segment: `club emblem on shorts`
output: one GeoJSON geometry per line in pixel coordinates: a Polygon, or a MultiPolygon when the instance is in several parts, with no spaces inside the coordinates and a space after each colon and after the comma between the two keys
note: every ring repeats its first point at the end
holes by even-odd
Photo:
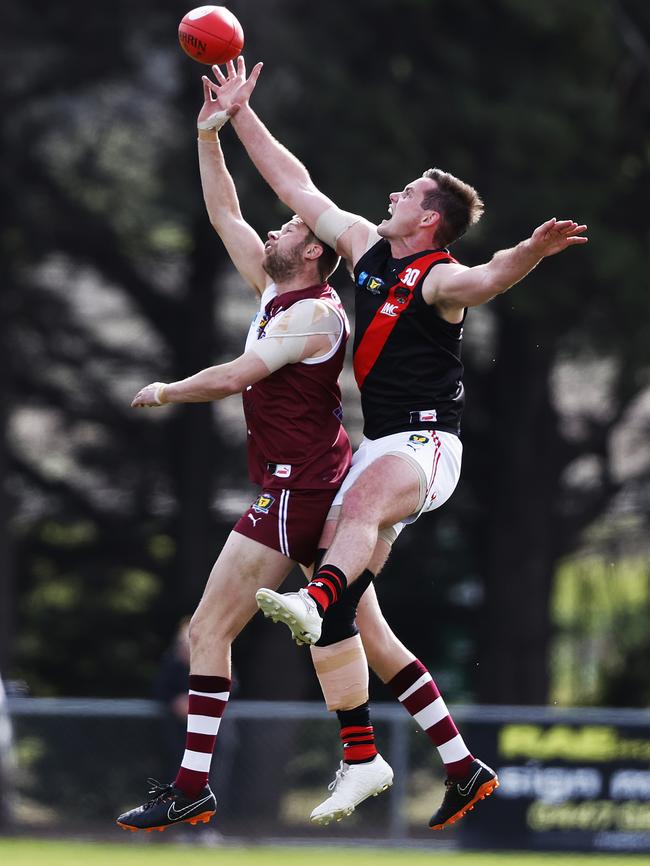
{"type": "Polygon", "coordinates": [[[252,510],[258,513],[268,514],[271,507],[275,501],[274,497],[267,493],[262,493],[252,505],[252,510]]]}
{"type": "Polygon", "coordinates": [[[420,446],[427,444],[430,440],[430,438],[424,435],[420,434],[412,434],[409,439],[407,444],[411,447],[415,449],[420,446]]]}

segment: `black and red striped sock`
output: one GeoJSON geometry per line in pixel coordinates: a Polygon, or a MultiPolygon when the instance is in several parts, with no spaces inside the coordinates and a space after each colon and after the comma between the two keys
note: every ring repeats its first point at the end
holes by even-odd
{"type": "Polygon", "coordinates": [[[190,797],[196,797],[207,785],[212,756],[221,719],[229,697],[231,680],[225,677],[189,674],[189,701],[186,746],[181,765],[175,780],[174,785],[190,797]]]}
{"type": "Polygon", "coordinates": [[[339,710],[337,714],[341,728],[340,735],[343,746],[343,761],[348,764],[357,764],[371,762],[377,754],[374,737],[374,729],[370,721],[370,715],[369,704],[366,702],[358,707],[351,710],[339,710]]]}
{"type": "Polygon", "coordinates": [[[316,603],[321,617],[331,604],[338,601],[347,587],[347,578],[343,571],[334,565],[322,564],[306,587],[308,593],[316,603]]]}

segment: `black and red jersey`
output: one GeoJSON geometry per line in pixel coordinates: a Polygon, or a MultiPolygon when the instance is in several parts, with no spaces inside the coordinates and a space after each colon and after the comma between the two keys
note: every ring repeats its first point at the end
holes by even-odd
{"type": "Polygon", "coordinates": [[[248,461],[251,480],[262,487],[280,484],[285,489],[338,489],[351,463],[351,448],[347,434],[342,424],[341,395],[338,380],[342,367],[349,330],[347,318],[337,293],[326,283],[277,295],[275,286],[270,286],[263,295],[261,308],[250,329],[246,348],[255,340],[264,338],[265,329],[275,316],[299,301],[312,298],[323,300],[336,310],[343,324],[342,334],[336,346],[324,357],[286,365],[246,389],[242,395],[248,435],[248,461]]]}
{"type": "Polygon", "coordinates": [[[411,429],[437,429],[458,435],[464,402],[463,367],[460,359],[463,323],[452,324],[440,317],[435,308],[423,301],[422,285],[431,268],[441,263],[457,261],[445,250],[424,251],[399,259],[392,258],[389,240],[381,239],[360,258],[354,270],[356,318],[354,348],[354,372],[361,394],[365,436],[372,439],[411,429]]]}

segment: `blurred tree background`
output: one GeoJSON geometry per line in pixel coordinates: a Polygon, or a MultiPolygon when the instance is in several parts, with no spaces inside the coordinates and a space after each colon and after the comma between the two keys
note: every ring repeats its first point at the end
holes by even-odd
{"type": "MultiPolygon", "coordinates": [[[[274,133],[308,165],[317,184],[343,207],[380,221],[390,193],[435,164],[477,185],[486,202],[486,217],[454,253],[470,266],[521,240],[551,215],[589,224],[590,245],[545,262],[521,286],[467,317],[465,461],[461,484],[449,505],[404,532],[377,587],[389,619],[402,639],[434,670],[449,699],[491,702],[644,705],[650,700],[648,617],[650,613],[650,310],[647,203],[650,191],[650,7],[640,0],[527,3],[523,0],[372,0],[309,6],[293,0],[232,0],[229,6],[245,27],[247,60],[266,62],[253,102],[274,133]]],[[[254,305],[204,215],[195,149],[195,116],[201,102],[200,67],[182,54],[174,32],[189,4],[168,0],[87,4],[70,0],[44,8],[12,2],[0,39],[4,108],[0,181],[3,197],[0,344],[0,669],[39,695],[147,695],[153,671],[181,616],[192,611],[219,546],[253,493],[246,477],[242,416],[237,397],[217,405],[134,412],[128,405],[137,388],[154,379],[176,379],[239,353],[254,305]]],[[[307,655],[257,616],[234,652],[243,697],[317,698],[307,655]]],[[[280,224],[287,214],[253,171],[230,129],[221,135],[246,216],[261,233],[280,224]]],[[[359,407],[348,368],[344,378],[348,427],[359,438],[359,407]]],[[[351,283],[342,269],[334,279],[351,311],[351,283]]]]}

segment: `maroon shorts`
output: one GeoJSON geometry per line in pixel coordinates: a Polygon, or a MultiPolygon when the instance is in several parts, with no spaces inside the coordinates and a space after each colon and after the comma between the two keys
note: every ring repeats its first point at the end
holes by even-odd
{"type": "Polygon", "coordinates": [[[335,494],[337,490],[292,490],[275,488],[264,488],[258,497],[233,527],[235,531],[283,554],[299,563],[309,567],[314,561],[322,529],[335,494]]]}

